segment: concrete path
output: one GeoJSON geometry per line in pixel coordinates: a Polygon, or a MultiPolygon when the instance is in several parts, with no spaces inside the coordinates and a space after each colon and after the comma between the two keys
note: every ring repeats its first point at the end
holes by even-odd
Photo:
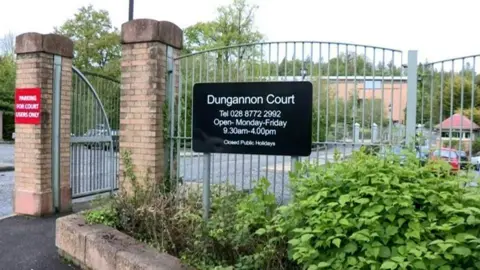
{"type": "Polygon", "coordinates": [[[55,221],[57,217],[41,218],[15,216],[0,220],[0,270],[66,270],[79,269],[62,260],[58,255],[55,245],[55,221]]]}

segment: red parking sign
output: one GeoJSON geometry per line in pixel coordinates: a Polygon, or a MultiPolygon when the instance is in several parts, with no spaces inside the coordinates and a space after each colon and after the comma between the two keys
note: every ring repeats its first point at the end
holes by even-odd
{"type": "Polygon", "coordinates": [[[41,88],[17,88],[15,92],[15,124],[24,124],[39,125],[41,122],[41,88]]]}

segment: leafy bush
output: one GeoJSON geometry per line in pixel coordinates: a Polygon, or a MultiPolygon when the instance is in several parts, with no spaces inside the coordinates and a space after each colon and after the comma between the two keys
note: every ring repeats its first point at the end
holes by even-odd
{"type": "Polygon", "coordinates": [[[167,193],[156,182],[145,180],[141,186],[132,172],[131,163],[128,156],[124,156],[124,162],[131,188],[129,193],[120,192],[108,206],[108,210],[94,210],[87,215],[88,222],[109,224],[163,251],[178,257],[198,269],[234,270],[269,269],[420,269],[480,269],[480,199],[476,188],[462,188],[463,178],[445,173],[438,177],[439,172],[447,172],[449,165],[442,161],[421,166],[412,152],[400,163],[397,156],[380,157],[363,152],[356,152],[349,160],[325,165],[298,164],[296,170],[290,175],[293,200],[284,206],[278,206],[274,194],[269,192],[269,182],[264,178],[260,180],[250,194],[238,191],[227,185],[212,185],[212,207],[208,223],[202,219],[201,189],[184,185],[167,193]]]}
{"type": "Polygon", "coordinates": [[[480,138],[477,138],[473,141],[472,146],[472,155],[477,155],[480,151],[480,138]]]}
{"type": "Polygon", "coordinates": [[[183,185],[169,192],[165,192],[163,187],[147,176],[141,182],[133,172],[133,166],[129,155],[124,153],[122,158],[125,165],[125,176],[131,188],[128,193],[122,189],[105,207],[93,210],[86,214],[86,220],[90,223],[100,223],[117,228],[139,240],[147,243],[161,251],[183,259],[183,261],[199,269],[295,269],[287,258],[287,239],[274,232],[258,234],[270,223],[276,212],[276,201],[274,195],[267,192],[270,183],[265,179],[261,179],[251,194],[239,191],[227,185],[215,185],[211,186],[212,198],[212,205],[209,221],[205,222],[202,216],[202,206],[201,202],[202,190],[194,185],[183,185]]]}
{"type": "Polygon", "coordinates": [[[15,133],[14,114],[13,112],[7,112],[7,111],[3,113],[3,139],[8,141],[12,140],[12,135],[14,131],[15,133]]]}
{"type": "Polygon", "coordinates": [[[477,194],[461,187],[458,177],[450,176],[443,178],[436,177],[432,170],[432,166],[421,167],[413,156],[409,156],[403,166],[399,166],[398,157],[388,157],[382,160],[377,157],[357,151],[349,161],[327,165],[327,169],[305,164],[290,176],[295,200],[280,209],[272,230],[286,233],[289,238],[291,258],[306,269],[480,269],[479,235],[480,231],[480,200],[477,194]]]}

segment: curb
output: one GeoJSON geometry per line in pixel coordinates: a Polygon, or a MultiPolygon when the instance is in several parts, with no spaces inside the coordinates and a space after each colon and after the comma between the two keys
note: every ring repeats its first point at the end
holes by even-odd
{"type": "Polygon", "coordinates": [[[11,214],[3,217],[0,217],[0,222],[2,220],[16,216],[15,214],[11,214]]]}
{"type": "Polygon", "coordinates": [[[0,172],[7,172],[14,171],[14,167],[15,166],[11,165],[0,164],[0,172]]]}
{"type": "Polygon", "coordinates": [[[183,270],[190,269],[183,265],[179,259],[165,253],[161,253],[154,249],[113,228],[100,224],[93,225],[87,224],[82,214],[73,214],[72,215],[61,217],[56,219],[55,237],[55,245],[60,256],[65,258],[83,269],[101,270],[106,269],[154,269],[183,270]]]}

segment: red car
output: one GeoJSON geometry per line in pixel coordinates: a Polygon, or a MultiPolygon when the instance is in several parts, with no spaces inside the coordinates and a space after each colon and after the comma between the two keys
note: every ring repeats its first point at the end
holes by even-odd
{"type": "Polygon", "coordinates": [[[457,150],[448,148],[442,148],[435,150],[430,153],[430,159],[433,160],[443,160],[448,162],[451,166],[451,171],[454,172],[458,172],[460,169],[460,157],[457,152],[457,150]]]}

